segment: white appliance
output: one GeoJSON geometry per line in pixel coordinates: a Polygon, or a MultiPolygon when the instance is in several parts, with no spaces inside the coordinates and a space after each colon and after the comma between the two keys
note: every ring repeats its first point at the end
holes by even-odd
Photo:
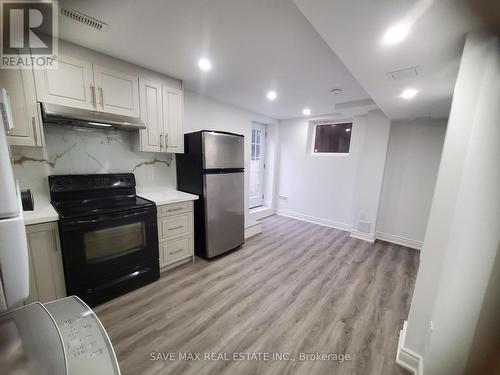
{"type": "Polygon", "coordinates": [[[9,96],[5,89],[0,89],[0,96],[0,221],[0,312],[26,299],[29,294],[29,268],[27,244],[21,200],[19,188],[14,178],[11,163],[10,149],[5,135],[14,127],[9,96]]]}
{"type": "Polygon", "coordinates": [[[8,375],[12,374],[35,375],[45,374],[49,375],[120,375],[120,371],[114,350],[105,329],[95,314],[85,303],[75,296],[71,296],[44,304],[36,303],[11,311],[0,316],[0,354],[2,373],[8,375]]]}

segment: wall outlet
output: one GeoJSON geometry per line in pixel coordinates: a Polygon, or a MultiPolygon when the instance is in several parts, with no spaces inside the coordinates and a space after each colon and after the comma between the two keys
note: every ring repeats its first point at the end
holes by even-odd
{"type": "Polygon", "coordinates": [[[287,201],[288,199],[288,197],[287,196],[279,195],[278,198],[280,200],[287,201]]]}

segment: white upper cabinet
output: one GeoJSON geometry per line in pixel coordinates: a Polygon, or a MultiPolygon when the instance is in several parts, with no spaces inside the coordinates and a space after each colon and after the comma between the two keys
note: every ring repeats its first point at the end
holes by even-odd
{"type": "Polygon", "coordinates": [[[126,74],[96,65],[93,65],[95,86],[97,90],[98,109],[105,112],[134,117],[139,117],[139,98],[138,77],[126,74]]]}
{"type": "Polygon", "coordinates": [[[170,153],[184,153],[184,141],[183,118],[183,91],[165,86],[163,86],[163,109],[164,127],[166,135],[165,139],[166,151],[170,153]]]}
{"type": "Polygon", "coordinates": [[[93,64],[87,61],[60,55],[57,69],[39,69],[35,70],[36,95],[39,102],[44,102],[76,108],[86,109],[136,117],[140,117],[139,106],[139,98],[138,77],[134,76],[93,64]]]}
{"type": "Polygon", "coordinates": [[[139,131],[139,144],[137,148],[142,151],[161,152],[163,139],[161,139],[163,131],[162,95],[162,87],[160,83],[153,82],[142,79],[139,80],[140,89],[141,118],[148,128],[139,131]]]}
{"type": "Polygon", "coordinates": [[[139,79],[140,93],[141,118],[148,129],[140,130],[135,145],[136,150],[141,151],[176,153],[184,153],[183,108],[183,90],[171,87],[163,83],[139,79]]]}
{"type": "Polygon", "coordinates": [[[95,110],[95,93],[92,66],[90,62],[85,61],[66,56],[59,55],[58,69],[34,69],[37,97],[38,101],[67,106],[77,108],[95,110]]]}
{"type": "Polygon", "coordinates": [[[40,111],[36,99],[35,87],[33,75],[33,71],[26,69],[0,69],[0,85],[7,90],[10,97],[14,127],[10,132],[8,136],[9,143],[12,145],[29,146],[44,146],[43,130],[40,111]]]}

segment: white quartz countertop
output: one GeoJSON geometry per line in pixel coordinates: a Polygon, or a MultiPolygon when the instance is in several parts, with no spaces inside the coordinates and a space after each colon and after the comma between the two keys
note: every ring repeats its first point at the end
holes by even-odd
{"type": "MultiPolygon", "coordinates": [[[[137,195],[150,200],[156,203],[156,205],[162,205],[197,200],[199,196],[167,188],[158,188],[158,189],[138,191],[137,195]]],[[[57,213],[50,202],[45,197],[35,196],[34,207],[33,211],[23,211],[25,225],[32,225],[55,221],[59,221],[59,217],[57,213]]]]}
{"type": "Polygon", "coordinates": [[[57,213],[50,202],[45,200],[38,200],[35,195],[34,206],[34,211],[23,211],[25,225],[29,225],[38,224],[55,221],[59,221],[59,217],[57,213]]]}
{"type": "Polygon", "coordinates": [[[197,200],[199,197],[196,195],[179,191],[174,189],[168,188],[160,189],[150,190],[141,190],[137,191],[137,195],[146,199],[148,199],[156,203],[156,205],[162,205],[182,202],[189,201],[197,200]]]}

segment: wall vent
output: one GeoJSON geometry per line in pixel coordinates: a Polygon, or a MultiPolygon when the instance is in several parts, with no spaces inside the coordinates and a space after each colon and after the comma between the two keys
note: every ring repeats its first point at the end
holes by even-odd
{"type": "Polygon", "coordinates": [[[61,15],[69,18],[75,21],[83,24],[96,30],[101,31],[107,31],[108,27],[108,24],[79,12],[72,9],[66,8],[61,8],[61,15]]]}
{"type": "Polygon", "coordinates": [[[387,73],[387,77],[393,80],[398,80],[416,77],[418,74],[417,66],[413,66],[413,67],[406,68],[394,71],[387,73]]]}

